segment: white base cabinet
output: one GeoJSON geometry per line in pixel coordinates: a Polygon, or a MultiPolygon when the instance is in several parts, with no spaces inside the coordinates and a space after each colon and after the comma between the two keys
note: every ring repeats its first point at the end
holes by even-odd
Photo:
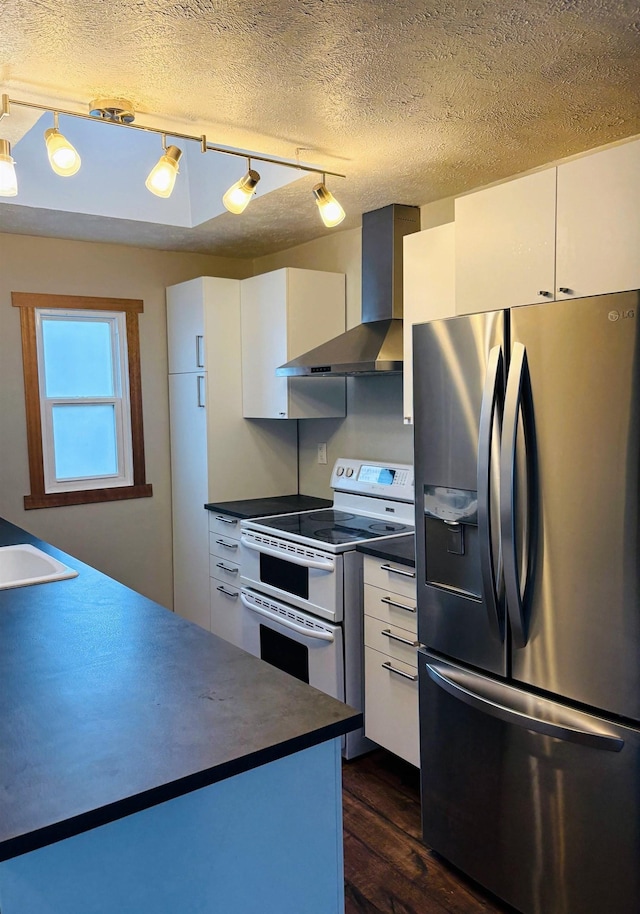
{"type": "Polygon", "coordinates": [[[240,519],[222,512],[210,512],[209,517],[210,629],[216,635],[242,648],[242,620],[240,600],[240,580],[241,576],[240,553],[240,519]]]}
{"type": "Polygon", "coordinates": [[[419,740],[417,650],[417,618],[415,573],[411,567],[365,555],[363,565],[364,590],[365,698],[365,736],[419,768],[420,763],[419,740]]]}
{"type": "Polygon", "coordinates": [[[275,376],[276,368],[344,332],[346,327],[345,274],[289,268],[285,268],[243,280],[241,284],[242,312],[242,367],[243,415],[248,418],[288,419],[342,417],[346,415],[346,386],[344,378],[288,378],[275,376]]]}

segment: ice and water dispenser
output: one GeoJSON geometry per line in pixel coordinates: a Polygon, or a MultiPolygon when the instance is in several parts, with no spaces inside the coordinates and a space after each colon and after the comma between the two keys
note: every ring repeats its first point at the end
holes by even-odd
{"type": "Polygon", "coordinates": [[[482,590],[478,536],[477,491],[430,485],[424,485],[424,513],[426,568],[426,584],[462,595],[481,600],[482,590]]]}

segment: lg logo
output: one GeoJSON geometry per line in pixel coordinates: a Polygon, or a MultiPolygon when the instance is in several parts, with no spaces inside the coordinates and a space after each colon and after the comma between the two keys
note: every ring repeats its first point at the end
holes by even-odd
{"type": "Polygon", "coordinates": [[[635,317],[635,309],[629,309],[621,311],[613,310],[608,313],[608,317],[609,321],[614,322],[631,318],[635,317]]]}

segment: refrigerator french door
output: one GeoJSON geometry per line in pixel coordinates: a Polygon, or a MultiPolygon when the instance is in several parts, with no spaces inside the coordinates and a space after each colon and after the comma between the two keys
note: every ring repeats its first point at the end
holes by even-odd
{"type": "Polygon", "coordinates": [[[530,306],[434,322],[414,327],[416,530],[419,640],[426,646],[419,663],[424,838],[428,844],[524,914],[589,914],[606,910],[627,914],[640,911],[640,889],[637,862],[640,856],[640,618],[638,549],[640,452],[639,348],[637,318],[640,293],[632,292],[530,306]]]}

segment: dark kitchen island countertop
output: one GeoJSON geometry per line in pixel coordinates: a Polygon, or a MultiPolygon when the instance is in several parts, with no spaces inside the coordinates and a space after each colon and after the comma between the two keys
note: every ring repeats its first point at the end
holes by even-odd
{"type": "Polygon", "coordinates": [[[338,737],[361,725],[361,714],[224,641],[11,524],[0,519],[0,545],[30,542],[79,571],[78,578],[0,591],[0,862],[123,818],[338,737]]]}
{"type": "Polygon", "coordinates": [[[415,568],[415,534],[405,534],[400,536],[368,541],[357,545],[356,551],[389,561],[393,561],[415,568]]]}
{"type": "Polygon", "coordinates": [[[312,496],[297,494],[206,504],[205,508],[210,511],[219,511],[242,519],[246,519],[281,514],[285,514],[332,507],[332,501],[312,496]]]}

